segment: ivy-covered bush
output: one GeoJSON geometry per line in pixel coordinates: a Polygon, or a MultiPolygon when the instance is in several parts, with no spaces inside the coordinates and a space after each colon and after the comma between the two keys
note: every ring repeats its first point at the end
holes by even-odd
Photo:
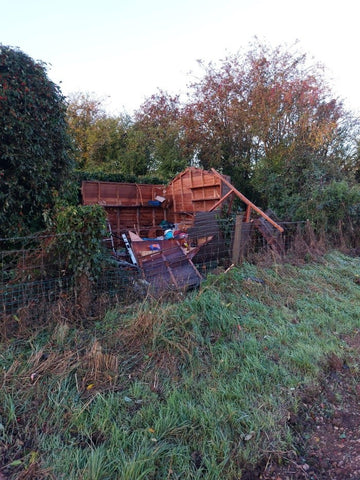
{"type": "Polygon", "coordinates": [[[43,212],[51,209],[59,195],[63,184],[72,168],[72,164],[70,152],[71,142],[67,132],[65,97],[61,93],[59,87],[48,79],[45,64],[34,60],[20,50],[0,44],[0,237],[22,236],[42,229],[44,225],[43,212]]]}
{"type": "Polygon", "coordinates": [[[164,180],[158,177],[149,175],[145,176],[137,176],[128,174],[120,173],[111,173],[100,171],[95,171],[75,170],[75,175],[79,183],[84,180],[85,181],[104,181],[126,183],[153,184],[163,184],[164,180]]]}
{"type": "Polygon", "coordinates": [[[97,277],[100,272],[103,261],[103,254],[102,241],[106,234],[106,216],[105,211],[100,205],[87,205],[83,206],[68,206],[58,211],[56,218],[56,225],[58,236],[56,242],[56,248],[60,253],[67,272],[79,278],[84,275],[91,280],[97,277]]]}

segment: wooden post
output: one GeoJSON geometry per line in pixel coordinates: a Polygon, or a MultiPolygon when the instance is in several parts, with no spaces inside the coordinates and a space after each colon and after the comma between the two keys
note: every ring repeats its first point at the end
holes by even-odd
{"type": "Polygon", "coordinates": [[[249,223],[248,222],[250,221],[251,211],[251,206],[249,205],[247,205],[245,217],[245,222],[249,223]]]}
{"type": "Polygon", "coordinates": [[[240,214],[236,216],[235,228],[234,235],[232,253],[232,263],[237,266],[240,262],[241,242],[241,236],[243,219],[243,215],[240,214]]]}

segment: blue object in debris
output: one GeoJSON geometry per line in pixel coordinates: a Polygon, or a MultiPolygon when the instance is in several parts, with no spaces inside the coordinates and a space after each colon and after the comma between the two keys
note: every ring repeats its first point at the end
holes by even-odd
{"type": "Polygon", "coordinates": [[[148,200],[148,205],[151,206],[156,207],[161,205],[160,201],[155,200],[151,201],[153,200],[149,201],[148,200]]]}
{"type": "Polygon", "coordinates": [[[164,234],[164,238],[167,239],[175,238],[173,237],[173,233],[172,230],[168,229],[169,230],[165,230],[164,234]]]}
{"type": "Polygon", "coordinates": [[[161,249],[160,244],[151,244],[149,247],[151,251],[160,251],[161,249]]]}

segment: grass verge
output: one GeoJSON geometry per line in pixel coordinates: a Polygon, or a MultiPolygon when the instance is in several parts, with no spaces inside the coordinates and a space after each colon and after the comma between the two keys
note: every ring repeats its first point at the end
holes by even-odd
{"type": "Polygon", "coordinates": [[[358,362],[352,360],[352,351],[345,339],[360,329],[360,287],[357,282],[360,260],[336,252],[323,257],[320,262],[297,267],[286,264],[263,268],[247,264],[218,276],[210,276],[199,290],[174,303],[147,302],[110,311],[99,321],[80,326],[69,323],[62,317],[38,329],[35,325],[26,331],[26,335],[9,338],[0,345],[1,382],[0,397],[0,471],[9,478],[85,479],[89,480],[112,479],[132,480],[147,479],[239,479],[257,465],[270,459],[286,460],[295,447],[288,421],[292,413],[296,413],[298,401],[304,389],[319,382],[328,362],[334,356],[352,368],[354,376],[359,376],[358,362]]]}

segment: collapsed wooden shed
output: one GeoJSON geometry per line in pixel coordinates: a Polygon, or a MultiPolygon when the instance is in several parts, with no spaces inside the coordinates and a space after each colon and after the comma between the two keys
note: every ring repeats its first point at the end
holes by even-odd
{"type": "MultiPolygon", "coordinates": [[[[283,228],[242,194],[230,183],[230,179],[213,169],[209,171],[194,167],[190,167],[177,175],[168,185],[158,185],[88,181],[82,182],[82,198],[84,204],[100,204],[105,208],[110,229],[115,238],[122,243],[122,235],[132,232],[138,236],[129,243],[133,245],[133,253],[146,278],[151,282],[158,278],[182,288],[187,285],[197,283],[200,276],[191,260],[198,251],[219,235],[216,219],[216,214],[226,205],[229,213],[234,198],[238,197],[245,205],[245,212],[241,219],[241,223],[252,224],[258,229],[273,248],[281,248],[278,234],[282,232],[283,228]],[[185,249],[183,239],[168,242],[161,237],[169,226],[190,236],[189,241],[185,249]],[[151,239],[161,238],[160,247],[155,252],[148,249],[153,247],[151,239]],[[186,271],[190,277],[186,281],[186,271]]],[[[236,240],[241,242],[241,236],[236,240]]]]}
{"type": "Polygon", "coordinates": [[[159,185],[94,181],[82,181],[82,198],[83,204],[101,204],[105,209],[113,232],[119,235],[128,230],[135,230],[140,236],[153,237],[161,234],[160,223],[165,220],[171,223],[192,226],[196,212],[208,212],[230,189],[222,180],[229,181],[229,177],[217,176],[211,171],[207,171],[199,168],[189,167],[183,172],[179,174],[167,185],[159,185]]]}

